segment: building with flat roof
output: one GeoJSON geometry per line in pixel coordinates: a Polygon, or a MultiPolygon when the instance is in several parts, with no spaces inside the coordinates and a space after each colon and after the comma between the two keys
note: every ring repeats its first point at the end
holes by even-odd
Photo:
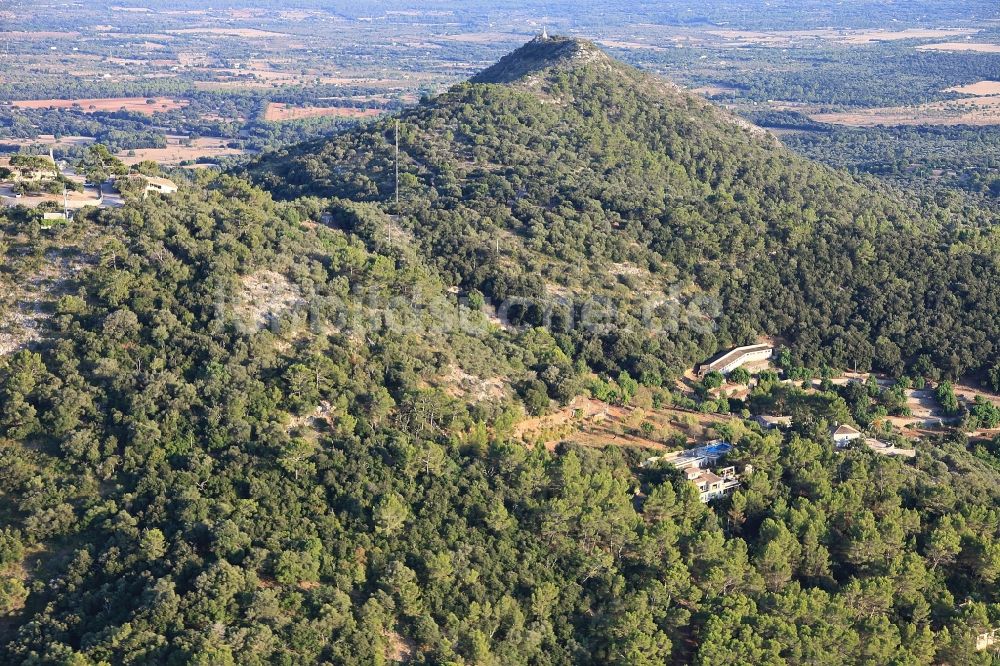
{"type": "Polygon", "coordinates": [[[730,350],[699,366],[697,372],[700,378],[712,372],[719,372],[725,376],[737,368],[749,363],[765,361],[773,357],[774,348],[766,343],[739,347],[730,350]]]}
{"type": "Polygon", "coordinates": [[[171,180],[166,178],[146,175],[135,173],[131,173],[120,177],[123,180],[140,183],[144,183],[144,195],[153,192],[165,195],[176,193],[178,190],[177,185],[171,180]]]}
{"type": "Polygon", "coordinates": [[[786,428],[791,426],[793,422],[792,416],[755,415],[754,419],[763,429],[768,430],[776,428],[786,428]]]}
{"type": "Polygon", "coordinates": [[[715,464],[733,448],[731,444],[721,440],[717,440],[700,447],[673,452],[660,456],[655,456],[647,459],[640,465],[644,467],[649,466],[661,461],[669,464],[679,469],[695,466],[704,468],[715,464]]]}
{"type": "Polygon", "coordinates": [[[685,470],[685,475],[688,481],[693,482],[698,489],[700,502],[707,503],[732,493],[739,487],[740,481],[734,467],[726,467],[715,472],[705,469],[692,467],[685,470]]]}
{"type": "MultiPolygon", "coordinates": [[[[732,444],[719,440],[700,447],[649,458],[642,463],[643,468],[660,463],[666,463],[682,471],[686,479],[694,484],[698,488],[700,500],[705,503],[732,493],[740,484],[740,478],[736,471],[735,467],[729,466],[716,471],[709,469],[732,449],[732,444]]],[[[749,466],[746,472],[750,471],[749,466]]]]}
{"type": "Polygon", "coordinates": [[[162,194],[169,194],[176,193],[178,190],[177,185],[170,179],[159,177],[154,177],[146,176],[147,183],[146,190],[148,192],[156,192],[162,194]]]}
{"type": "Polygon", "coordinates": [[[990,648],[993,648],[997,642],[998,629],[990,629],[990,630],[979,633],[976,637],[975,647],[976,651],[983,651],[990,648]]]}

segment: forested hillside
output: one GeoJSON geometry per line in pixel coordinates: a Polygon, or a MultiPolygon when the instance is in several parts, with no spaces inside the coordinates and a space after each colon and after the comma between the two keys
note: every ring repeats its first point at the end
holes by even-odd
{"type": "Polygon", "coordinates": [[[734,444],[727,460],[746,475],[734,494],[707,505],[683,474],[643,449],[524,442],[514,435],[518,422],[588,393],[612,405],[664,405],[683,399],[670,379],[686,362],[762,332],[787,335],[804,363],[915,364],[914,373],[959,372],[990,364],[997,335],[997,254],[988,220],[931,202],[911,202],[795,157],[767,136],[676,90],[615,63],[584,42],[542,42],[401,117],[400,206],[394,205],[393,122],[387,121],[264,160],[249,172],[286,201],[234,175],[175,173],[181,190],[168,199],[154,194],[43,229],[40,215],[20,208],[0,214],[4,319],[32,317],[37,335],[0,359],[0,664],[20,664],[622,664],[988,664],[975,639],[1000,624],[1000,439],[974,448],[958,434],[922,442],[913,461],[831,446],[828,427],[874,408],[878,385],[814,391],[762,379],[746,404],[780,404],[797,418],[793,431],[767,431],[735,416],[713,431],[734,444]]]}
{"type": "Polygon", "coordinates": [[[386,663],[546,664],[773,663],[974,663],[973,636],[995,620],[1000,559],[997,458],[943,442],[912,466],[862,451],[832,453],[822,420],[790,438],[737,428],[733,461],[756,468],[746,487],[721,506],[703,505],[693,486],[669,468],[639,469],[640,452],[566,447],[555,453],[514,443],[509,432],[525,408],[509,388],[533,377],[575,372],[556,340],[542,329],[503,330],[457,304],[431,270],[403,249],[374,255],[346,234],[316,225],[322,209],[315,199],[280,205],[237,179],[204,176],[168,204],[160,199],[79,218],[53,235],[18,232],[25,220],[8,219],[8,272],[25,278],[59,248],[73,247],[84,267],[53,297],[51,326],[40,348],[7,355],[0,366],[2,450],[2,658],[3,663],[120,664],[386,663]],[[389,322],[384,300],[419,293],[425,308],[412,310],[405,326],[389,322]],[[455,375],[499,379],[499,393],[480,398],[450,383],[455,375]],[[469,323],[457,329],[435,325],[457,312],[469,323]]]}
{"type": "MultiPolygon", "coordinates": [[[[794,155],[771,137],[696,97],[614,61],[587,42],[557,38],[530,43],[472,80],[400,116],[400,211],[394,211],[394,123],[392,119],[266,158],[250,170],[255,180],[284,198],[307,194],[381,203],[424,256],[464,289],[479,289],[500,303],[508,297],[606,293],[617,280],[627,285],[624,295],[606,294],[617,306],[639,293],[644,303],[670,303],[697,293],[712,308],[718,346],[747,341],[762,333],[785,336],[802,363],[897,370],[923,356],[948,375],[959,375],[993,363],[1000,326],[995,212],[934,200],[911,200],[870,180],[863,183],[794,155]]],[[[673,372],[698,357],[697,346],[715,346],[684,325],[678,335],[641,338],[603,332],[598,340],[572,331],[575,351],[593,366],[605,359],[638,375],[651,362],[659,373],[673,372]]],[[[370,243],[387,234],[385,227],[369,230],[370,243]]]]}

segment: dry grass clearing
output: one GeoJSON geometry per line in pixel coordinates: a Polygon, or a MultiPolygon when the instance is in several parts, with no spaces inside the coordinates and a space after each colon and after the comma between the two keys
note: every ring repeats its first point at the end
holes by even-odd
{"type": "Polygon", "coordinates": [[[30,109],[55,108],[68,108],[79,107],[84,113],[109,112],[124,110],[151,115],[155,113],[175,110],[187,106],[189,102],[185,100],[176,100],[164,97],[147,98],[141,97],[122,97],[118,98],[51,99],[33,100],[21,100],[11,102],[15,107],[30,109]],[[147,100],[152,100],[151,105],[147,100]]]}
{"type": "Polygon", "coordinates": [[[34,138],[27,139],[15,138],[4,138],[0,139],[0,144],[5,145],[23,147],[28,147],[40,145],[44,146],[63,147],[77,147],[89,144],[95,141],[94,137],[78,136],[63,136],[58,139],[53,135],[50,134],[46,135],[40,135],[34,138]]]}
{"type": "Polygon", "coordinates": [[[718,85],[706,85],[701,87],[691,88],[689,92],[706,96],[710,96],[734,93],[740,92],[736,88],[718,85]]]}
{"type": "Polygon", "coordinates": [[[323,76],[312,74],[293,74],[281,72],[266,72],[243,70],[241,74],[232,75],[222,79],[210,81],[195,81],[195,87],[200,90],[257,89],[273,89],[288,85],[313,85],[318,84],[341,85],[378,85],[382,87],[401,87],[405,82],[394,80],[385,80],[370,78],[353,78],[337,76],[323,76]]]}
{"type": "Polygon", "coordinates": [[[507,396],[510,392],[508,382],[503,377],[482,378],[469,374],[456,365],[451,365],[446,370],[434,383],[442,388],[451,396],[477,402],[489,400],[498,400],[507,396]]]}
{"type": "Polygon", "coordinates": [[[913,28],[895,31],[878,29],[865,31],[852,31],[845,35],[842,41],[849,44],[865,44],[882,41],[895,41],[913,39],[940,39],[970,35],[980,31],[976,29],[928,29],[913,28]]]}
{"type": "Polygon", "coordinates": [[[729,41],[735,45],[746,46],[785,46],[806,39],[813,39],[828,38],[836,35],[835,31],[829,30],[801,31],[778,31],[764,32],[733,30],[709,30],[706,34],[729,41]]]}
{"type": "Polygon", "coordinates": [[[227,146],[228,139],[213,137],[202,137],[188,142],[187,137],[177,136],[168,136],[166,148],[136,149],[130,154],[126,151],[119,154],[119,158],[128,165],[135,164],[145,160],[151,160],[166,165],[176,165],[183,161],[195,160],[199,158],[215,158],[241,154],[241,150],[227,146]]]}
{"type": "Polygon", "coordinates": [[[305,304],[299,289],[283,275],[269,270],[263,270],[243,278],[243,290],[236,297],[233,307],[233,313],[237,324],[244,326],[249,330],[260,330],[272,325],[277,320],[305,304]]]}
{"type": "Polygon", "coordinates": [[[980,31],[976,29],[924,29],[914,28],[901,30],[848,30],[826,29],[777,31],[711,30],[704,33],[714,37],[727,40],[738,46],[761,46],[782,47],[805,42],[814,42],[819,40],[850,45],[864,45],[878,42],[917,39],[943,39],[970,36],[980,31]]]}
{"type": "Polygon", "coordinates": [[[977,396],[981,396],[1000,408],[1000,395],[988,391],[970,382],[959,382],[954,385],[955,392],[959,399],[971,404],[977,396]]]}
{"type": "Polygon", "coordinates": [[[663,51],[667,50],[665,47],[634,41],[607,39],[597,40],[598,44],[611,48],[632,49],[643,49],[655,51],[663,51]]]}
{"type": "Polygon", "coordinates": [[[475,32],[471,33],[461,33],[436,37],[437,40],[463,43],[486,44],[490,44],[514,41],[526,41],[525,35],[515,33],[501,32],[475,32]]]}
{"type": "Polygon", "coordinates": [[[171,34],[192,35],[204,34],[207,35],[241,37],[243,38],[256,39],[286,38],[291,35],[284,33],[255,29],[237,28],[189,28],[185,29],[170,30],[166,31],[171,34]]]}
{"type": "Polygon", "coordinates": [[[948,51],[988,53],[1000,53],[1000,44],[965,42],[944,42],[940,43],[917,46],[917,50],[928,51],[948,51]]]}
{"type": "Polygon", "coordinates": [[[23,40],[63,39],[69,39],[79,37],[81,33],[70,31],[6,31],[3,33],[5,39],[14,41],[23,40]]]}
{"type": "Polygon", "coordinates": [[[810,114],[811,119],[820,122],[860,127],[885,126],[954,125],[989,126],[1000,125],[1000,95],[970,97],[964,99],[930,103],[909,107],[885,107],[842,112],[810,114]]]}
{"type": "Polygon", "coordinates": [[[264,120],[274,122],[296,120],[319,117],[367,118],[379,115],[381,111],[377,109],[365,109],[346,107],[295,106],[282,103],[269,103],[265,112],[264,120]]]}
{"type": "Polygon", "coordinates": [[[515,427],[515,436],[530,444],[542,444],[551,450],[564,441],[593,447],[620,446],[665,450],[671,448],[665,442],[681,434],[689,444],[710,441],[714,436],[714,426],[734,419],[730,415],[704,414],[666,407],[657,409],[651,408],[617,406],[594,399],[577,397],[566,407],[548,415],[524,420],[515,427]]]}
{"type": "Polygon", "coordinates": [[[1000,95],[1000,81],[985,80],[971,84],[960,86],[956,86],[945,89],[944,92],[953,92],[966,95],[979,96],[985,96],[1000,95]]]}

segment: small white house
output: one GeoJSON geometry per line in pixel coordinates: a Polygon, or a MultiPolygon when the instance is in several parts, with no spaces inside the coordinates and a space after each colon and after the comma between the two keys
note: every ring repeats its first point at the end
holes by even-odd
{"type": "Polygon", "coordinates": [[[844,424],[837,427],[831,431],[831,437],[836,448],[842,448],[846,446],[851,442],[860,438],[863,436],[861,432],[849,425],[844,424]]]}

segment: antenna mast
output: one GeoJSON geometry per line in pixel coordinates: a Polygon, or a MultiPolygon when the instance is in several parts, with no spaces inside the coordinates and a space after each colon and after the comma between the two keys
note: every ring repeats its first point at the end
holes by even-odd
{"type": "MultiPolygon", "coordinates": [[[[399,216],[399,121],[396,117],[395,124],[395,162],[394,169],[395,191],[395,215],[399,216]]],[[[391,247],[392,239],[392,218],[390,215],[387,234],[388,243],[391,247]]]]}
{"type": "Polygon", "coordinates": [[[399,213],[399,121],[397,117],[395,124],[395,194],[396,212],[399,213]]]}

